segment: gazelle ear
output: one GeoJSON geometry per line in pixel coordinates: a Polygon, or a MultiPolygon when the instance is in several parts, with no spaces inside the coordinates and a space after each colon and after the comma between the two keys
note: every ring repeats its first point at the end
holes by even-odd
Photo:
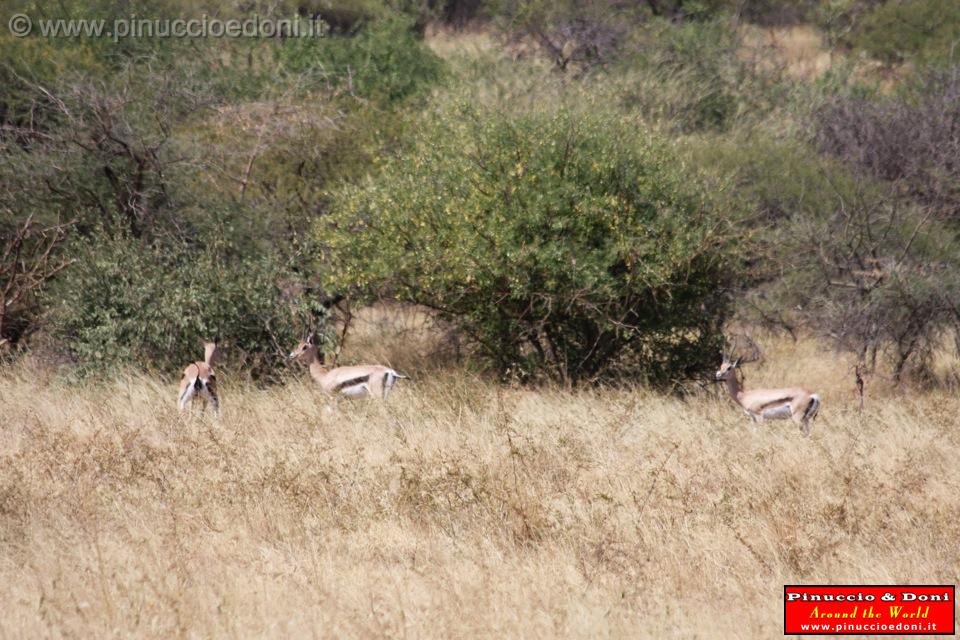
{"type": "Polygon", "coordinates": [[[734,367],[735,368],[739,366],[743,358],[742,357],[738,357],[731,367],[734,367]]]}

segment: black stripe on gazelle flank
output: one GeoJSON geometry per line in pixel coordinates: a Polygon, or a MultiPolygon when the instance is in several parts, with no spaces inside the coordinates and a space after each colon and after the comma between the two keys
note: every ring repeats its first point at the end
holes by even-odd
{"type": "Polygon", "coordinates": [[[334,392],[338,392],[348,387],[349,387],[368,382],[370,377],[369,374],[364,376],[360,376],[340,383],[333,389],[334,392]]]}
{"type": "Polygon", "coordinates": [[[782,398],[765,403],[761,405],[759,409],[761,411],[783,404],[789,404],[789,402],[792,398],[792,396],[787,396],[782,398]]]}

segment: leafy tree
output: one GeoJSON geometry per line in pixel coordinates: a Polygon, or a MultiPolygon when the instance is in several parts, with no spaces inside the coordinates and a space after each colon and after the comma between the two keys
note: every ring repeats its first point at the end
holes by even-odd
{"type": "Polygon", "coordinates": [[[328,286],[370,299],[383,295],[431,307],[458,324],[473,341],[481,357],[501,373],[528,377],[540,374],[571,382],[594,380],[615,373],[634,375],[659,384],[685,379],[711,365],[728,299],[723,293],[738,273],[738,258],[730,211],[717,208],[666,148],[633,123],[599,115],[479,113],[465,107],[455,113],[443,110],[425,119],[415,144],[405,153],[385,160],[370,181],[335,193],[332,213],[317,226],[318,240],[327,247],[322,262],[328,286]]]}
{"type": "Polygon", "coordinates": [[[356,34],[330,36],[326,38],[304,38],[290,39],[278,51],[279,58],[285,69],[295,73],[317,75],[333,87],[353,93],[365,98],[372,98],[388,103],[397,102],[417,93],[439,80],[442,73],[442,62],[417,39],[412,20],[402,15],[392,15],[363,25],[356,34]]]}
{"type": "Polygon", "coordinates": [[[908,376],[921,380],[929,373],[931,360],[947,335],[960,336],[960,267],[955,246],[955,231],[936,218],[936,209],[920,206],[893,186],[845,168],[838,160],[818,155],[815,150],[805,145],[753,138],[712,145],[695,144],[694,161],[734,174],[732,193],[755,211],[750,225],[761,231],[755,236],[754,272],[738,299],[741,319],[791,331],[804,327],[831,341],[840,349],[853,353],[868,372],[882,360],[887,360],[897,382],[908,376]]]}
{"type": "Polygon", "coordinates": [[[309,311],[322,312],[319,295],[306,294],[297,284],[299,277],[269,255],[248,249],[238,254],[228,241],[212,242],[199,248],[166,240],[147,247],[134,238],[103,234],[82,243],[75,253],[77,260],[71,269],[65,271],[48,293],[46,302],[52,313],[50,331],[66,353],[77,362],[79,374],[109,373],[120,365],[174,372],[182,363],[195,359],[200,341],[218,334],[224,339],[226,362],[241,365],[255,379],[275,376],[289,347],[299,339],[306,327],[315,323],[309,311]]]}
{"type": "Polygon", "coordinates": [[[958,54],[956,50],[960,39],[960,4],[950,0],[890,0],[876,6],[862,18],[852,36],[853,44],[879,60],[889,64],[898,63],[910,59],[919,59],[927,61],[956,61],[958,54]]]}

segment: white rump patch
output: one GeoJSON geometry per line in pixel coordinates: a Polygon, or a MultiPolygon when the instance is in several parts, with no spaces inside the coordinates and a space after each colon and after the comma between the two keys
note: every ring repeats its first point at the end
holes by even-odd
{"type": "Polygon", "coordinates": [[[790,418],[793,412],[790,404],[785,404],[777,407],[765,409],[761,412],[764,419],[783,419],[790,418]]]}
{"type": "Polygon", "coordinates": [[[365,383],[342,388],[339,393],[348,397],[362,397],[369,394],[369,386],[365,383]]]}

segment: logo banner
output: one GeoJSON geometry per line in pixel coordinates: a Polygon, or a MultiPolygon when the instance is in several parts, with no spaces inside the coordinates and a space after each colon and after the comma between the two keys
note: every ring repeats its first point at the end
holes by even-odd
{"type": "Polygon", "coordinates": [[[955,635],[955,585],[784,585],[784,635],[818,634],[839,635],[955,635]]]}

